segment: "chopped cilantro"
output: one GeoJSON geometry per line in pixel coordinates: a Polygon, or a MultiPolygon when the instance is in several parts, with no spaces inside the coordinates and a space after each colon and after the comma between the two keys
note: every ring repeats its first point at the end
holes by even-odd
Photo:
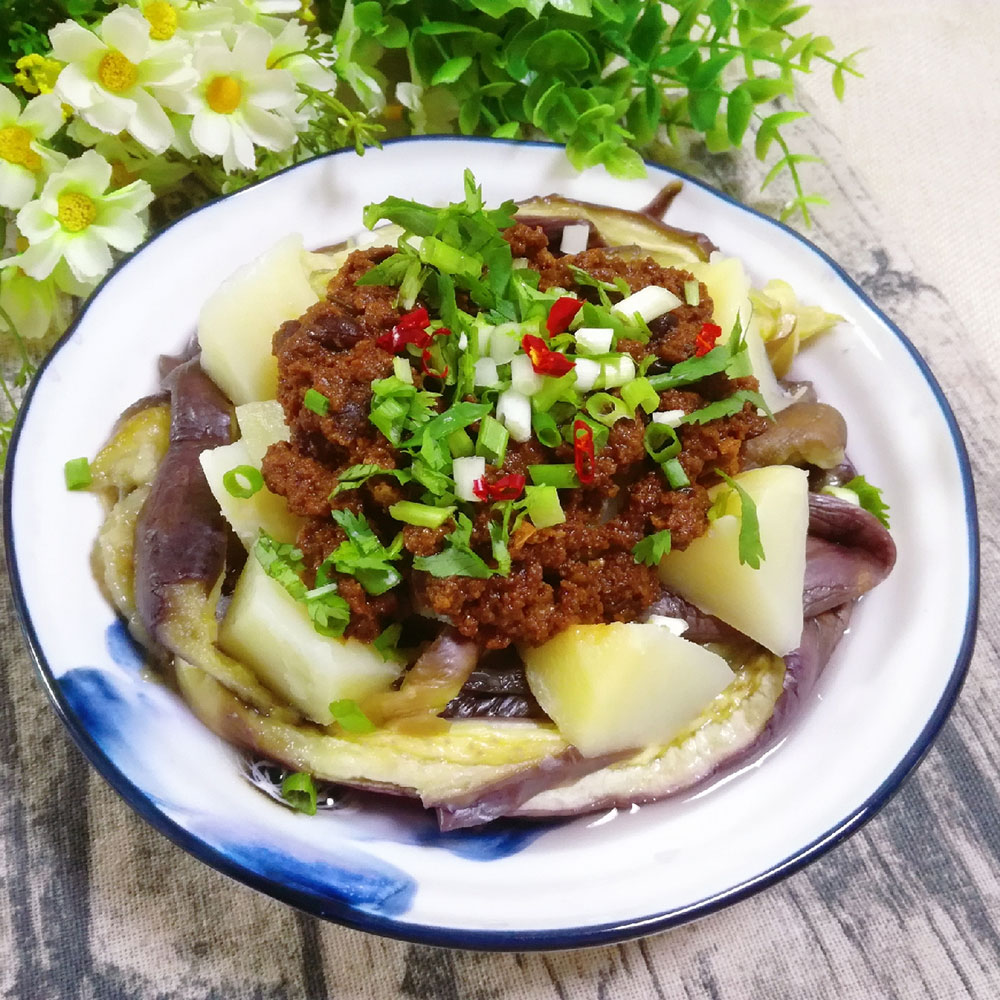
{"type": "Polygon", "coordinates": [[[864,476],[857,476],[843,485],[856,493],[859,499],[861,507],[873,515],[888,529],[890,525],[888,513],[891,508],[883,500],[881,489],[867,482],[864,476]]]}
{"type": "Polygon", "coordinates": [[[393,588],[402,581],[402,575],[391,563],[399,558],[402,551],[402,536],[398,534],[389,547],[385,547],[373,531],[364,515],[357,515],[347,510],[332,510],[332,517],[348,536],[324,561],[324,565],[329,564],[338,572],[350,575],[357,579],[370,594],[379,595],[393,588]]]}
{"type": "Polygon", "coordinates": [[[445,548],[439,553],[429,556],[417,556],[413,561],[413,569],[430,573],[433,577],[464,576],[482,579],[495,575],[495,571],[478,555],[471,548],[472,521],[465,515],[456,514],[456,529],[445,538],[445,548]]]}
{"type": "Polygon", "coordinates": [[[335,721],[345,731],[353,733],[366,733],[374,731],[376,727],[372,721],[366,716],[356,702],[351,699],[341,699],[332,702],[329,707],[335,721]]]}
{"type": "Polygon", "coordinates": [[[751,402],[757,408],[764,411],[773,419],[773,415],[762,396],[756,391],[745,389],[740,389],[728,397],[711,403],[686,415],[681,419],[681,423],[688,424],[704,424],[716,419],[732,416],[741,412],[747,402],[751,402]]]}
{"type": "Polygon", "coordinates": [[[254,554],[267,575],[279,582],[293,598],[300,601],[305,600],[307,589],[300,576],[303,568],[303,553],[293,545],[286,543],[279,543],[262,529],[254,546],[254,554]]]}
{"type": "Polygon", "coordinates": [[[633,548],[632,553],[636,562],[647,566],[658,566],[663,557],[671,551],[671,532],[667,528],[641,539],[633,548]]]}
{"type": "Polygon", "coordinates": [[[317,792],[312,775],[304,772],[295,772],[286,776],[281,785],[281,794],[285,801],[293,808],[308,815],[315,815],[317,810],[317,792]]]}
{"type": "Polygon", "coordinates": [[[385,628],[375,639],[372,644],[386,662],[398,662],[402,660],[402,655],[398,649],[398,644],[402,631],[402,624],[394,623],[385,628]]]}
{"type": "Polygon", "coordinates": [[[739,563],[749,565],[752,569],[759,569],[761,561],[765,559],[764,551],[761,543],[756,505],[751,496],[732,478],[717,468],[714,470],[737,494],[741,503],[740,528],[738,541],[739,563]]]}
{"type": "Polygon", "coordinates": [[[344,491],[355,489],[367,482],[371,477],[383,475],[393,477],[401,484],[406,484],[414,478],[410,470],[400,469],[388,469],[372,464],[358,464],[349,467],[340,473],[337,485],[330,495],[331,498],[344,491]]]}

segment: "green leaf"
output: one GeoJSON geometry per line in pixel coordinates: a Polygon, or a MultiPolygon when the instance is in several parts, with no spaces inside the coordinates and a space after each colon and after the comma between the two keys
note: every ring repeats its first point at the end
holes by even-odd
{"type": "Polygon", "coordinates": [[[710,58],[704,62],[692,76],[689,83],[692,90],[699,90],[709,88],[716,84],[724,69],[739,53],[735,51],[726,51],[710,58]]]}
{"type": "Polygon", "coordinates": [[[753,113],[754,102],[744,83],[730,93],[727,99],[727,135],[734,146],[740,146],[749,124],[753,113]]]}
{"type": "Polygon", "coordinates": [[[473,61],[471,56],[464,55],[450,58],[437,69],[431,79],[431,86],[454,83],[469,69],[473,61]]]}
{"type": "Polygon", "coordinates": [[[755,144],[755,154],[759,160],[764,160],[771,145],[778,135],[778,130],[785,125],[809,116],[805,111],[783,111],[771,115],[764,119],[758,131],[755,144]]]}
{"type": "Polygon", "coordinates": [[[845,489],[849,489],[857,494],[862,508],[873,515],[888,529],[890,525],[888,514],[890,507],[884,502],[881,489],[867,482],[865,476],[857,476],[843,485],[845,489]]]}
{"type": "Polygon", "coordinates": [[[335,722],[345,731],[353,733],[365,733],[374,731],[376,727],[353,699],[341,699],[331,702],[329,708],[335,722]]]}
{"type": "Polygon", "coordinates": [[[761,184],[761,190],[767,188],[783,170],[792,168],[800,163],[814,162],[818,163],[822,162],[821,158],[808,154],[788,154],[777,161],[772,167],[761,184]]]}
{"type": "Polygon", "coordinates": [[[632,552],[634,558],[637,563],[652,567],[658,565],[671,549],[671,532],[667,528],[642,539],[633,547],[632,552]]]}
{"type": "Polygon", "coordinates": [[[552,73],[564,74],[568,72],[586,69],[590,62],[590,54],[575,33],[562,29],[557,29],[548,32],[533,42],[525,54],[527,68],[541,74],[552,73]]]}
{"type": "Polygon", "coordinates": [[[717,89],[698,91],[691,91],[688,98],[688,106],[692,126],[698,131],[705,133],[709,131],[714,125],[721,101],[722,91],[717,89]]]}
{"type": "Polygon", "coordinates": [[[661,52],[655,59],[654,66],[656,70],[663,71],[678,67],[698,53],[698,43],[685,40],[676,43],[671,42],[668,48],[661,52]]]}
{"type": "Polygon", "coordinates": [[[742,82],[740,89],[745,90],[755,103],[765,103],[779,96],[791,94],[792,85],[789,80],[778,78],[768,78],[758,77],[742,82]]]}
{"type": "Polygon", "coordinates": [[[738,543],[738,555],[740,564],[748,565],[753,569],[759,569],[761,561],[766,558],[761,542],[756,505],[753,498],[734,480],[717,468],[713,470],[736,492],[740,500],[741,507],[738,543]]]}

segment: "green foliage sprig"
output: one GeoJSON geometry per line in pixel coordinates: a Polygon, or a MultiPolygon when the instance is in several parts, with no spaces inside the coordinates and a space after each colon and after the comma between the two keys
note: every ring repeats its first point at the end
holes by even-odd
{"type": "Polygon", "coordinates": [[[336,34],[338,72],[367,109],[394,98],[407,107],[412,131],[523,138],[541,135],[565,144],[570,161],[579,169],[601,163],[616,177],[642,176],[641,153],[655,155],[657,144],[681,145],[684,131],[701,135],[712,153],[738,147],[753,133],[756,156],[764,162],[776,146],[780,153],[762,186],[787,173],[795,190],[781,217],[799,214],[808,225],[811,206],[825,200],[805,190],[798,167],[816,158],[791,150],[786,131],[807,112],[776,107],[776,102],[794,100],[796,77],[821,64],[830,70],[835,94],[842,98],[846,75],[860,75],[854,64],[857,53],[836,59],[829,37],[790,31],[811,9],[792,0],[654,0],[374,0],[324,0],[316,5],[321,25],[336,34]]]}

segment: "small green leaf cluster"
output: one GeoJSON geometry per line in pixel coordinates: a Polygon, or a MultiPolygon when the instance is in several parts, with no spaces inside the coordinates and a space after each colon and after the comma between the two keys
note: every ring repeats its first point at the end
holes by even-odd
{"type": "Polygon", "coordinates": [[[640,152],[655,154],[657,143],[681,144],[684,131],[700,134],[711,152],[740,147],[753,132],[756,156],[764,161],[776,145],[781,154],[763,183],[766,188],[781,173],[789,174],[795,193],[783,212],[785,218],[797,213],[808,223],[811,205],[824,199],[803,189],[798,166],[816,158],[790,151],[785,130],[807,113],[774,106],[795,99],[795,77],[822,63],[831,70],[833,91],[842,98],[846,75],[858,75],[854,54],[836,59],[830,38],[791,30],[811,9],[792,0],[673,0],[665,5],[651,0],[449,0],[328,1],[319,5],[320,21],[337,32],[338,72],[369,110],[394,97],[408,109],[412,131],[523,138],[541,135],[565,144],[570,161],[579,169],[602,163],[614,176],[633,177],[645,173],[640,152]]]}

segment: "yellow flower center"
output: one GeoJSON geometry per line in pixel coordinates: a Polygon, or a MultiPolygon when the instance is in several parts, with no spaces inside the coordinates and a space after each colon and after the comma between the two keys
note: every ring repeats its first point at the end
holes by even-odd
{"type": "Polygon", "coordinates": [[[218,114],[232,114],[239,106],[242,99],[242,88],[238,80],[231,76],[225,75],[214,76],[206,88],[206,100],[210,108],[218,114]]]}
{"type": "Polygon", "coordinates": [[[143,15],[150,25],[150,38],[157,40],[169,40],[175,34],[178,24],[177,10],[165,0],[153,0],[153,2],[146,4],[143,9],[143,15]]]}
{"type": "Polygon", "coordinates": [[[62,68],[62,64],[56,60],[47,58],[37,53],[32,53],[18,59],[15,65],[18,71],[14,78],[14,82],[28,94],[50,93],[53,89],[57,78],[62,68]]]}
{"type": "Polygon", "coordinates": [[[79,192],[64,192],[58,196],[58,220],[64,231],[72,233],[80,233],[95,221],[97,214],[97,208],[93,200],[88,196],[79,192]]]}
{"type": "Polygon", "coordinates": [[[97,69],[97,76],[98,80],[104,88],[114,93],[118,93],[128,90],[135,84],[137,76],[137,67],[130,60],[117,50],[109,50],[101,59],[97,69]]]}
{"type": "Polygon", "coordinates": [[[27,169],[32,172],[38,172],[42,166],[42,161],[38,153],[31,149],[32,135],[27,129],[21,126],[13,125],[0,129],[0,157],[10,163],[27,169]]]}

